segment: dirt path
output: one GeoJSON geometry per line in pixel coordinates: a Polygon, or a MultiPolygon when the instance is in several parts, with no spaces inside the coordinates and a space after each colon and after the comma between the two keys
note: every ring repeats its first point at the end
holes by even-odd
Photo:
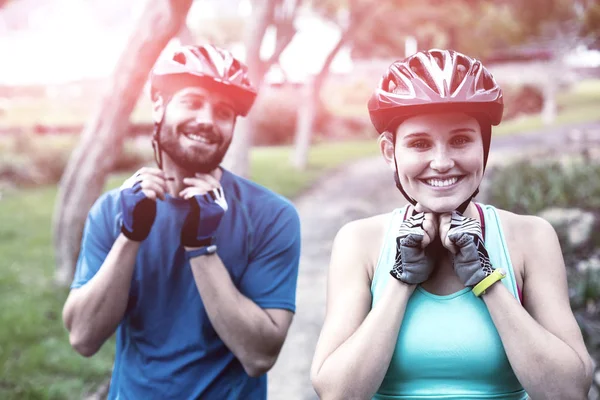
{"type": "Polygon", "coordinates": [[[295,201],[302,223],[302,253],[299,272],[297,295],[297,311],[288,336],[276,365],[269,374],[269,400],[298,400],[317,399],[309,379],[310,365],[325,313],[326,285],[326,277],[332,241],[340,227],[351,220],[389,211],[395,207],[406,203],[393,184],[393,176],[381,157],[360,161],[336,172],[314,185],[312,189],[295,201]]]}

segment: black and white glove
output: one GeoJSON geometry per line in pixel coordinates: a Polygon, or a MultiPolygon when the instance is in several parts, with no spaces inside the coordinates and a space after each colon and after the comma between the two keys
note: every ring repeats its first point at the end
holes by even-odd
{"type": "Polygon", "coordinates": [[[491,264],[487,250],[484,244],[484,240],[480,223],[474,219],[466,217],[456,211],[453,211],[447,237],[455,245],[457,253],[453,255],[453,265],[456,273],[465,286],[475,286],[494,271],[491,264]]]}
{"type": "Polygon", "coordinates": [[[403,221],[399,229],[398,235],[396,239],[396,253],[395,262],[390,273],[393,277],[407,284],[418,284],[426,281],[433,270],[435,265],[435,260],[426,254],[425,249],[422,245],[426,233],[423,228],[423,223],[425,220],[425,214],[420,212],[403,221]]]}

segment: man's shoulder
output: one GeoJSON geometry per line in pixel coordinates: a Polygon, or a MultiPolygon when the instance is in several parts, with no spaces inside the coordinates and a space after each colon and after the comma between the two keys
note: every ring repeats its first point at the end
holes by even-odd
{"type": "Polygon", "coordinates": [[[114,188],[116,189],[111,189],[101,194],[96,200],[90,210],[90,214],[101,214],[99,215],[112,214],[117,213],[120,206],[119,197],[119,188],[114,188]]]}
{"type": "Polygon", "coordinates": [[[229,187],[224,187],[226,194],[229,193],[246,206],[255,209],[264,209],[273,212],[288,212],[297,213],[296,207],[289,199],[258,183],[249,179],[235,174],[229,171],[223,170],[228,177],[226,181],[229,187]]]}

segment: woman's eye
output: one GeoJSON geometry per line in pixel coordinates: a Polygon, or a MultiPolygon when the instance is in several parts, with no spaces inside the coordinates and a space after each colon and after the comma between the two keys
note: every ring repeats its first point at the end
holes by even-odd
{"type": "Polygon", "coordinates": [[[453,138],[452,143],[455,145],[463,145],[469,142],[470,141],[469,138],[468,138],[464,136],[461,136],[453,138]]]}
{"type": "Polygon", "coordinates": [[[412,147],[419,149],[424,149],[429,147],[429,143],[427,141],[423,140],[419,140],[411,142],[409,146],[412,147]]]}

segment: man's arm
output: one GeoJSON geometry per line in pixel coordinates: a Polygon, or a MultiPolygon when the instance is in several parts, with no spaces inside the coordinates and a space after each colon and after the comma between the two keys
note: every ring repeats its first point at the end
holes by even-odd
{"type": "Polygon", "coordinates": [[[194,257],[190,261],[195,281],[209,318],[216,332],[226,345],[240,361],[248,376],[257,377],[267,372],[275,363],[284,341],[293,316],[291,311],[283,309],[263,309],[247,297],[240,293],[233,283],[227,270],[217,254],[194,257]]]}
{"type": "Polygon", "coordinates": [[[86,357],[93,356],[116,330],[126,311],[134,266],[140,243],[129,240],[122,233],[116,241],[98,272],[84,285],[79,288],[72,289],[63,308],[63,321],[69,333],[69,339],[72,346],[77,352],[86,357]]]}
{"type": "Polygon", "coordinates": [[[166,186],[163,172],[155,168],[143,168],[138,171],[122,185],[118,197],[106,196],[96,202],[90,211],[83,234],[81,252],[74,283],[74,287],[68,297],[63,309],[63,321],[69,333],[70,342],[74,349],[84,356],[92,356],[115,331],[126,312],[131,284],[136,258],[141,242],[148,236],[156,214],[156,199],[165,199],[166,186]],[[116,235],[113,217],[117,211],[116,201],[120,202],[123,221],[120,234],[116,235]]]}
{"type": "MultiPolygon", "coordinates": [[[[227,269],[217,254],[196,256],[189,260],[196,284],[209,318],[217,334],[238,359],[249,376],[257,377],[267,372],[274,364],[283,344],[295,310],[295,296],[300,250],[300,223],[298,215],[292,205],[283,205],[278,202],[268,205],[263,203],[253,216],[256,223],[253,235],[255,239],[243,277],[237,288],[233,283],[227,269]]],[[[199,247],[209,238],[214,239],[217,227],[228,208],[227,200],[220,183],[212,175],[196,174],[196,178],[185,178],[184,183],[189,186],[179,193],[185,199],[192,199],[191,208],[182,229],[182,242],[187,252],[199,247]]],[[[274,199],[266,197],[262,202],[274,199]]]]}

